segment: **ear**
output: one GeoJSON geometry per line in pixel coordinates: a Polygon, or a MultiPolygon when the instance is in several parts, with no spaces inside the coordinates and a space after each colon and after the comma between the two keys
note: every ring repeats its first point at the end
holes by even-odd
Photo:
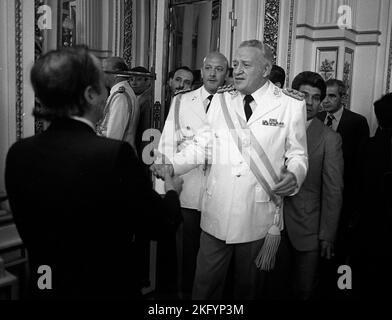
{"type": "Polygon", "coordinates": [[[272,68],[272,64],[268,63],[267,63],[265,67],[264,73],[263,75],[264,77],[268,77],[270,74],[272,68]]]}
{"type": "Polygon", "coordinates": [[[89,105],[94,105],[95,101],[96,103],[96,98],[98,94],[96,92],[92,87],[91,85],[89,86],[87,86],[84,91],[84,97],[86,101],[89,105]]]}

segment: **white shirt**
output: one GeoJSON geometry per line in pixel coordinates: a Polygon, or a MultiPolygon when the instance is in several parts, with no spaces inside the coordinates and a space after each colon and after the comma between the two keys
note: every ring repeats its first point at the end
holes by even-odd
{"type": "Polygon", "coordinates": [[[327,115],[325,119],[324,124],[327,124],[328,120],[328,116],[331,115],[335,118],[332,119],[332,125],[331,127],[335,132],[337,129],[342,116],[344,109],[343,105],[339,110],[334,113],[328,113],[327,111],[327,115]]]}
{"type": "MultiPolygon", "coordinates": [[[[257,107],[262,105],[263,101],[263,96],[266,94],[269,87],[269,81],[266,82],[266,83],[252,94],[250,95],[252,96],[254,100],[252,102],[251,100],[250,106],[252,110],[252,114],[254,113],[257,107]]],[[[245,94],[240,93],[242,100],[245,98],[245,94]]]]}

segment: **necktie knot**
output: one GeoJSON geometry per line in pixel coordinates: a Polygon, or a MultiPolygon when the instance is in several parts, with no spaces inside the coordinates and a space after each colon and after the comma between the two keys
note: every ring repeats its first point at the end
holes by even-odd
{"type": "Polygon", "coordinates": [[[335,118],[332,114],[328,114],[327,117],[327,121],[326,125],[329,127],[333,126],[332,125],[332,123],[335,118]]]}
{"type": "Polygon", "coordinates": [[[244,98],[245,103],[251,104],[250,103],[255,99],[251,96],[253,95],[246,95],[244,98]]]}

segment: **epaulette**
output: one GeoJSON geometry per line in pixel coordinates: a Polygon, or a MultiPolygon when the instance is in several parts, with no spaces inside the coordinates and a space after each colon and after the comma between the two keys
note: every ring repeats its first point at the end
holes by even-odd
{"type": "Polygon", "coordinates": [[[174,96],[177,96],[178,94],[182,94],[192,91],[191,89],[183,89],[185,90],[180,90],[174,93],[174,96]]]}
{"type": "Polygon", "coordinates": [[[220,93],[229,92],[230,94],[234,94],[238,93],[238,92],[232,84],[228,85],[225,85],[220,87],[219,86],[216,93],[220,93]]]}
{"type": "Polygon", "coordinates": [[[282,90],[282,92],[288,96],[300,101],[304,100],[305,96],[304,94],[296,90],[289,88],[287,88],[282,90]]]}

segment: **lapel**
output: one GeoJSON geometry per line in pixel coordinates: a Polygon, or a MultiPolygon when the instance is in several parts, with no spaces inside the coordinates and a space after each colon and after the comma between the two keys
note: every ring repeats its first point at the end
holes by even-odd
{"type": "Polygon", "coordinates": [[[344,124],[347,120],[347,116],[348,116],[345,108],[344,107],[341,118],[340,120],[336,131],[341,134],[342,134],[342,131],[344,127],[345,129],[345,124],[344,124]]]}
{"type": "Polygon", "coordinates": [[[323,128],[324,124],[318,119],[315,117],[312,122],[308,128],[306,132],[307,136],[307,141],[308,155],[310,156],[316,149],[320,144],[322,141],[322,136],[323,128]]]}
{"type": "Polygon", "coordinates": [[[197,90],[190,92],[182,102],[181,104],[181,108],[183,112],[187,112],[187,110],[190,110],[202,120],[205,121],[206,119],[206,115],[204,106],[204,102],[202,98],[202,93],[201,88],[197,89],[197,90]]]}
{"type": "MultiPolygon", "coordinates": [[[[251,124],[270,112],[277,108],[281,105],[281,98],[283,94],[279,88],[280,92],[275,90],[276,86],[269,82],[269,86],[267,90],[263,96],[262,94],[262,99],[261,101],[257,101],[258,104],[256,109],[252,114],[248,122],[248,125],[252,125],[251,124]]],[[[244,110],[243,113],[244,115],[244,110]]],[[[244,118],[245,120],[245,115],[244,118]]]]}

